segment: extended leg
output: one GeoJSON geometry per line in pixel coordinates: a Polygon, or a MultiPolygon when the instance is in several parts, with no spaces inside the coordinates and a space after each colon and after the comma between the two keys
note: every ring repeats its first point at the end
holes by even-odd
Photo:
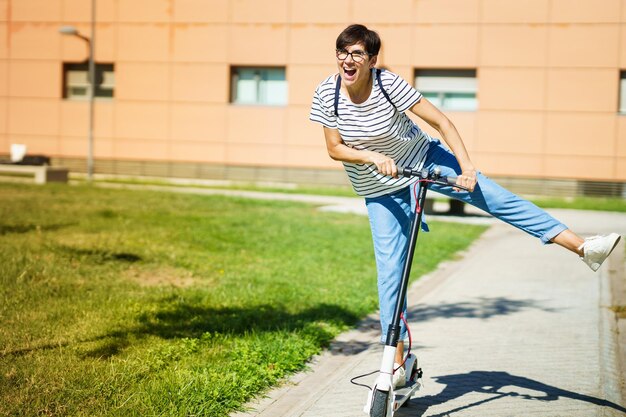
{"type": "MultiPolygon", "coordinates": [[[[451,187],[431,186],[433,190],[473,205],[483,210],[497,218],[514,226],[540,239],[544,244],[555,243],[578,255],[593,271],[597,271],[603,262],[610,254],[620,240],[620,236],[614,233],[603,236],[596,236],[584,239],[546,212],[532,203],[514,194],[500,186],[479,172],[477,186],[473,192],[454,192],[451,187]]],[[[461,171],[458,163],[453,154],[437,142],[433,142],[430,146],[425,167],[431,169],[438,165],[445,176],[459,175],[461,171]]]]}
{"type": "MultiPolygon", "coordinates": [[[[451,187],[432,185],[432,190],[465,202],[481,209],[497,218],[518,228],[538,238],[545,244],[555,242],[575,252],[577,247],[582,243],[573,233],[567,233],[559,238],[558,237],[569,228],[534,204],[510,192],[482,174],[478,172],[478,183],[473,192],[454,192],[451,187]]],[[[461,169],[454,155],[439,143],[433,142],[429,149],[425,168],[431,169],[435,166],[439,166],[444,176],[455,176],[460,174],[461,169]]]]}

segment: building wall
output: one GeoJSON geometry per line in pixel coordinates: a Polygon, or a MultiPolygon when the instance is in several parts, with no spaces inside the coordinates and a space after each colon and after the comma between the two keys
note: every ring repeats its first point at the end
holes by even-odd
{"type": "MultiPolygon", "coordinates": [[[[477,68],[479,111],[449,113],[463,137],[477,165],[490,175],[626,181],[626,116],[617,114],[620,69],[626,69],[626,0],[393,0],[382,5],[375,0],[97,0],[96,61],[115,64],[115,100],[96,102],[95,125],[95,161],[164,161],[264,167],[339,169],[341,165],[327,158],[321,128],[308,121],[309,102],[317,83],[335,70],[334,39],[348,23],[361,22],[380,32],[384,43],[379,62],[411,82],[416,68],[477,68]],[[284,107],[243,106],[229,104],[230,65],[286,66],[290,103],[284,107]]],[[[85,41],[57,33],[60,25],[75,25],[82,34],[90,35],[90,2],[86,0],[0,0],[0,153],[8,153],[11,143],[26,143],[30,153],[41,153],[62,158],[84,158],[87,152],[88,103],[62,99],[62,63],[84,61],[88,55],[85,41]]]]}

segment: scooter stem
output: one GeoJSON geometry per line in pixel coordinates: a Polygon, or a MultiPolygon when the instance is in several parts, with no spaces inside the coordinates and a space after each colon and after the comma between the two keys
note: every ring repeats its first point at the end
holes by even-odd
{"type": "Polygon", "coordinates": [[[400,325],[401,317],[404,307],[412,263],[418,235],[423,215],[423,210],[428,187],[426,183],[420,183],[420,186],[417,201],[417,214],[412,223],[409,239],[409,243],[406,260],[404,265],[401,284],[392,321],[388,329],[385,345],[397,347],[400,335],[400,325]]]}

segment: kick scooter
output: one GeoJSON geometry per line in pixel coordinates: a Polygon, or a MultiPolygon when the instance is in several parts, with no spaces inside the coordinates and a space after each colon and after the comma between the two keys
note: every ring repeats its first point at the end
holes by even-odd
{"type": "Polygon", "coordinates": [[[418,380],[422,377],[422,370],[418,366],[417,359],[414,354],[410,353],[410,345],[408,355],[404,363],[406,371],[406,383],[404,387],[395,390],[393,385],[394,361],[401,328],[400,323],[408,286],[412,261],[419,231],[422,220],[428,186],[432,184],[451,186],[468,191],[465,187],[456,185],[456,178],[441,176],[441,170],[437,167],[431,171],[399,167],[399,175],[403,177],[418,177],[419,189],[416,207],[416,215],[411,225],[406,259],[404,265],[400,289],[397,300],[392,321],[389,326],[379,373],[374,385],[369,394],[364,410],[371,417],[392,417],[397,409],[408,401],[411,397],[421,386],[418,380]]]}

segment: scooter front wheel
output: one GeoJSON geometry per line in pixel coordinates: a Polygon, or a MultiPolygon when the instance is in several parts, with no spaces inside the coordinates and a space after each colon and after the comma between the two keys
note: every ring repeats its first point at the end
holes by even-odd
{"type": "Polygon", "coordinates": [[[389,397],[389,392],[376,389],[373,394],[372,405],[370,411],[370,417],[387,417],[389,397]]]}

